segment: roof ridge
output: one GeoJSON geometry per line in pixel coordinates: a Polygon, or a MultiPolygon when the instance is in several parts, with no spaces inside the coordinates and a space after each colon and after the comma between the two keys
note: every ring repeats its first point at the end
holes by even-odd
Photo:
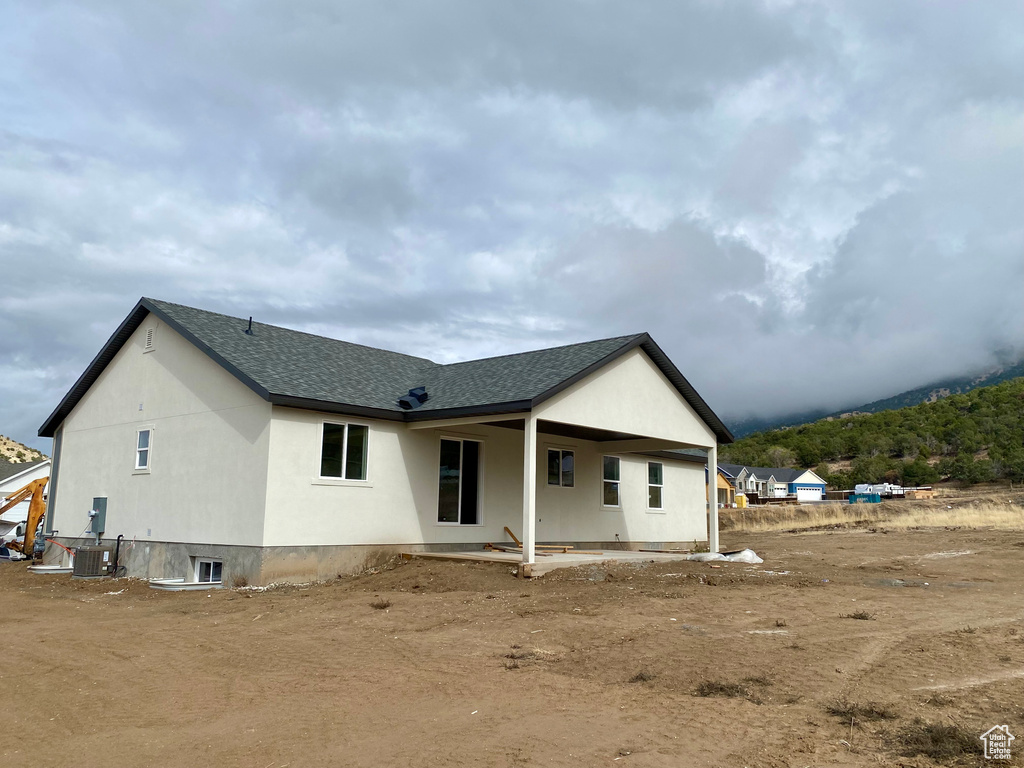
{"type": "MultiPolygon", "coordinates": [[[[313,333],[284,326],[261,322],[254,319],[253,325],[285,331],[340,344],[403,357],[423,363],[429,363],[434,366],[441,366],[441,364],[429,359],[391,350],[313,333]]],[[[159,305],[177,307],[187,310],[239,321],[244,324],[248,322],[246,318],[241,318],[236,316],[158,299],[143,296],[143,300],[159,305]]]]}
{"type": "Polygon", "coordinates": [[[497,360],[514,357],[524,356],[536,352],[542,352],[566,349],[572,347],[586,346],[603,342],[621,340],[625,341],[632,340],[645,335],[644,333],[638,333],[629,335],[603,338],[586,341],[567,344],[551,347],[544,347],[520,352],[466,360],[445,364],[436,364],[440,367],[445,368],[474,363],[497,360]]]}

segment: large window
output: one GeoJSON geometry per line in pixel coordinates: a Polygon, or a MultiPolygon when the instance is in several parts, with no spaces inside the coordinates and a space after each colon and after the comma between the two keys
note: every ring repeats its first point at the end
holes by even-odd
{"type": "Polygon", "coordinates": [[[549,449],[547,453],[548,479],[548,485],[567,487],[574,487],[574,452],[570,450],[549,449]]]}
{"type": "Polygon", "coordinates": [[[150,456],[152,448],[152,435],[153,429],[138,429],[137,438],[135,470],[150,470],[150,456]]]}
{"type": "Polygon", "coordinates": [[[620,507],[620,458],[612,456],[603,456],[603,465],[602,498],[603,505],[609,507],[620,507]]]}
{"type": "Polygon", "coordinates": [[[658,462],[648,462],[648,481],[649,495],[648,508],[652,510],[663,510],[663,464],[658,462]]]}
{"type": "Polygon", "coordinates": [[[364,425],[323,422],[320,473],[321,477],[351,480],[367,480],[367,470],[368,427],[364,425]]]}
{"type": "Polygon", "coordinates": [[[474,525],[479,522],[480,461],[481,446],[480,441],[443,438],[440,442],[440,450],[438,516],[438,523],[474,525]]]}

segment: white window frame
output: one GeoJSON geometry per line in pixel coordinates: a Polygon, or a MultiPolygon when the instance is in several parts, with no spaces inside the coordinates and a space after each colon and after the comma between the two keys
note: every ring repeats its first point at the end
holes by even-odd
{"type": "Polygon", "coordinates": [[[621,457],[610,455],[602,455],[601,460],[601,507],[607,509],[622,509],[622,485],[621,472],[622,466],[621,457]],[[619,476],[619,480],[608,480],[604,475],[604,463],[605,459],[615,459],[618,464],[619,476]],[[613,505],[605,504],[605,484],[614,482],[617,486],[617,503],[613,505]]]}
{"type": "Polygon", "coordinates": [[[646,478],[648,490],[647,499],[647,508],[649,512],[661,513],[665,513],[665,500],[664,496],[665,478],[665,464],[662,462],[648,461],[646,464],[647,476],[646,478]],[[650,506],[650,487],[656,487],[660,488],[661,503],[661,507],[654,507],[650,506]],[[651,465],[659,465],[661,468],[661,478],[662,482],[658,484],[650,482],[650,469],[651,465]]]}
{"type": "Polygon", "coordinates": [[[440,483],[438,477],[434,508],[434,520],[436,526],[464,528],[479,527],[484,525],[484,511],[483,507],[485,467],[485,444],[483,438],[475,435],[464,435],[442,434],[438,438],[435,466],[440,469],[441,443],[444,440],[460,443],[460,469],[458,494],[459,502],[459,521],[453,522],[441,521],[437,519],[440,501],[440,483]],[[464,449],[462,444],[467,441],[477,442],[478,446],[477,511],[477,523],[462,523],[462,472],[464,449]]]}
{"type": "Polygon", "coordinates": [[[210,557],[194,557],[194,569],[193,578],[196,583],[213,584],[218,584],[223,583],[223,561],[219,559],[210,557]],[[219,564],[221,568],[221,579],[217,581],[200,581],[200,574],[201,568],[204,563],[211,563],[211,578],[213,570],[213,564],[219,564]]]}
{"type": "Polygon", "coordinates": [[[547,487],[552,488],[560,488],[573,489],[576,487],[575,480],[577,472],[576,455],[577,449],[574,447],[569,447],[554,445],[547,445],[544,456],[545,460],[544,467],[545,476],[547,476],[548,467],[547,463],[548,459],[548,453],[554,451],[559,452],[559,484],[552,484],[549,479],[545,480],[547,487]],[[562,482],[562,461],[565,453],[570,453],[573,457],[573,485],[564,485],[562,482]]]}
{"type": "Polygon", "coordinates": [[[347,421],[338,421],[330,419],[322,419],[319,428],[319,439],[320,449],[316,457],[317,464],[314,482],[318,484],[370,486],[370,469],[369,454],[371,429],[369,424],[361,422],[347,421]],[[324,428],[326,424],[344,427],[344,433],[342,442],[341,463],[342,476],[328,476],[322,475],[324,428]],[[346,477],[347,467],[347,452],[350,426],[366,427],[366,476],[362,479],[346,477]]]}
{"type": "Polygon", "coordinates": [[[136,439],[134,469],[134,473],[138,474],[142,474],[151,472],[152,462],[152,456],[155,430],[153,426],[142,426],[136,429],[136,439]],[[141,433],[148,432],[148,444],[146,448],[140,448],[141,433]],[[145,450],[146,458],[146,465],[140,465],[140,454],[145,450]]]}

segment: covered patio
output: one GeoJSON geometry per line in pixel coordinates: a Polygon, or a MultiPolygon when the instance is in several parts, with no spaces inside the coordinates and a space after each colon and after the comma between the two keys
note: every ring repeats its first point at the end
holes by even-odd
{"type": "MultiPolygon", "coordinates": [[[[569,414],[556,412],[557,400],[553,407],[545,406],[526,412],[425,421],[408,425],[411,430],[438,430],[444,432],[472,426],[495,427],[522,432],[522,482],[523,494],[521,528],[509,519],[510,529],[520,528],[511,536],[521,542],[521,552],[488,551],[474,548],[455,552],[411,553],[407,556],[509,563],[519,566],[521,575],[528,577],[542,574],[558,568],[611,561],[630,562],[680,559],[683,552],[641,552],[640,548],[661,549],[648,537],[622,542],[621,549],[596,549],[591,546],[577,546],[581,551],[553,551],[537,546],[542,541],[566,545],[598,540],[582,531],[562,531],[562,536],[538,538],[538,520],[550,512],[538,490],[542,487],[548,492],[553,481],[550,476],[539,481],[538,474],[543,471],[554,472],[549,459],[560,439],[570,440],[576,447],[585,444],[594,456],[635,459],[643,464],[642,471],[647,473],[647,462],[660,464],[662,460],[688,464],[693,472],[704,472],[700,487],[689,489],[685,499],[679,491],[674,500],[677,510],[685,504],[687,513],[707,520],[696,540],[706,540],[710,551],[719,550],[717,504],[707,505],[707,498],[717,498],[717,474],[704,471],[706,465],[717,466],[717,442],[708,429],[680,431],[679,439],[668,439],[664,425],[651,424],[653,434],[640,434],[613,428],[615,419],[601,412],[577,414],[577,422],[565,420],[569,414]],[[688,454],[678,453],[683,449],[692,449],[688,454]]],[[[638,426],[650,420],[633,418],[629,420],[638,426]]],[[[673,541],[683,537],[664,537],[653,541],[673,541]]],[[[628,518],[621,523],[626,531],[629,527],[628,518]]],[[[619,486],[618,479],[603,481],[619,486]]],[[[704,426],[691,415],[692,421],[704,426]]]]}

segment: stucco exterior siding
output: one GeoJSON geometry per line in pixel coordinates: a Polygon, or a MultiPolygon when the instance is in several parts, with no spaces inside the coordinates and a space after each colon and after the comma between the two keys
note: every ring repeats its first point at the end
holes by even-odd
{"type": "MultiPolygon", "coordinates": [[[[367,482],[326,480],[319,477],[322,421],[341,423],[342,417],[275,406],[272,420],[264,545],[268,547],[295,547],[481,544],[487,542],[509,542],[504,526],[521,536],[523,431],[475,424],[449,429],[410,429],[403,423],[368,420],[351,420],[369,426],[367,482]],[[481,441],[480,523],[474,526],[437,523],[439,450],[442,437],[471,439],[481,441]]],[[[622,542],[681,542],[707,539],[703,465],[621,454],[621,507],[611,508],[602,506],[602,451],[600,443],[541,434],[538,438],[537,537],[540,542],[614,542],[617,533],[622,542]],[[575,451],[575,487],[567,488],[546,485],[546,463],[548,447],[575,451]],[[647,461],[660,461],[664,467],[664,511],[648,511],[647,461]]]]}
{"type": "Polygon", "coordinates": [[[541,404],[535,410],[537,418],[662,439],[702,447],[716,446],[716,436],[642,350],[636,348],[541,404]]]}
{"type": "MultiPolygon", "coordinates": [[[[616,534],[623,543],[682,542],[707,541],[706,506],[706,489],[703,465],[629,454],[606,454],[598,442],[575,440],[541,434],[538,438],[537,542],[616,542],[616,534]],[[567,448],[575,451],[576,475],[575,487],[565,488],[547,484],[546,454],[549,448],[567,448]],[[603,479],[602,458],[606,455],[614,455],[620,458],[620,507],[605,507],[602,502],[603,479]],[[663,507],[661,511],[648,509],[648,461],[662,463],[664,470],[663,507]]],[[[521,506],[515,511],[521,519],[521,506]]]]}
{"type": "Polygon", "coordinates": [[[108,497],[105,539],[122,534],[130,541],[191,542],[230,545],[261,545],[262,541],[271,407],[189,342],[151,315],[121,349],[63,423],[63,431],[59,490],[52,511],[52,524],[63,539],[76,537],[88,527],[93,497],[108,497]],[[153,429],[149,472],[135,471],[136,432],[145,426],[153,429]],[[146,332],[154,331],[152,351],[143,352],[146,332]]]}
{"type": "Polygon", "coordinates": [[[369,545],[506,541],[502,526],[521,527],[522,479],[522,433],[513,430],[475,425],[446,430],[412,430],[404,423],[377,420],[351,419],[351,423],[368,424],[367,482],[319,479],[322,422],[345,423],[346,417],[288,408],[274,407],[270,446],[270,470],[267,489],[267,514],[264,543],[270,546],[369,545]],[[479,525],[437,524],[439,448],[441,436],[482,441],[481,521],[479,525]]]}

